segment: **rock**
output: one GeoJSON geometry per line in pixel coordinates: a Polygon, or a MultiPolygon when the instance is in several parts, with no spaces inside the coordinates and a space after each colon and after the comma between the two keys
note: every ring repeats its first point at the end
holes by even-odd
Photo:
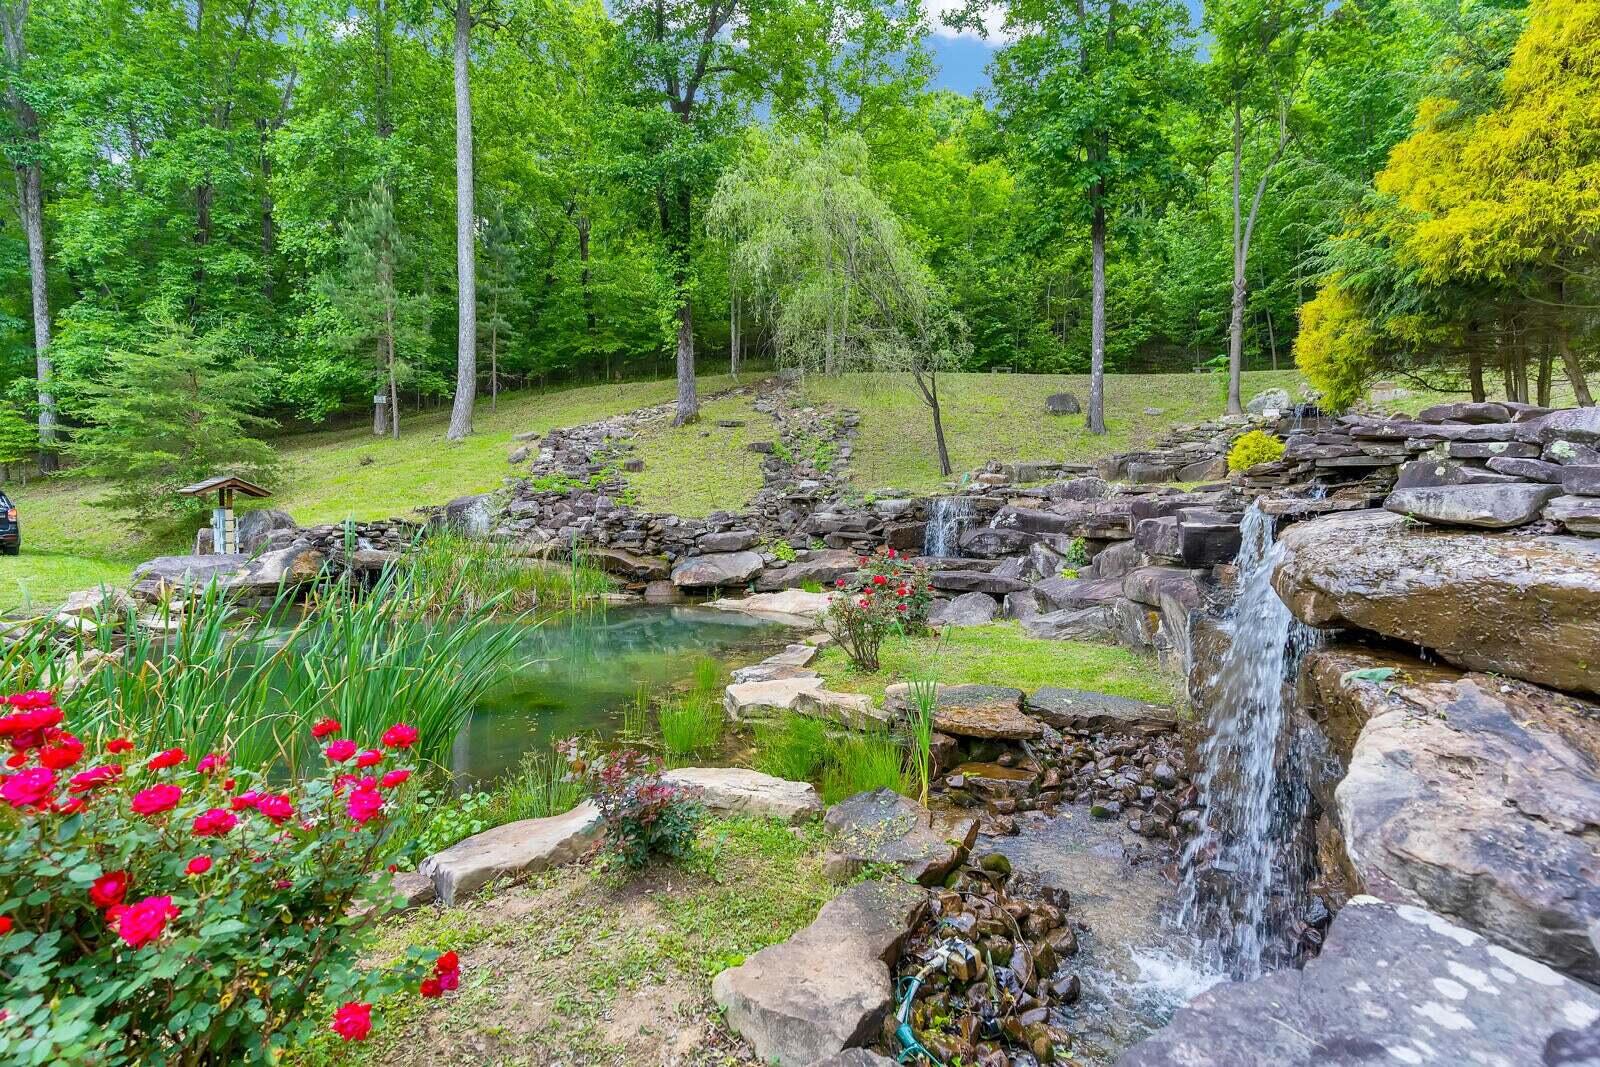
{"type": "Polygon", "coordinates": [[[1364,896],[1354,898],[1335,918],[1320,956],[1300,970],[1283,969],[1251,982],[1218,984],[1191,1000],[1167,1026],[1122,1054],[1117,1067],[1194,1067],[1218,1063],[1234,1067],[1322,1067],[1388,1064],[1591,1065],[1600,1057],[1600,993],[1502,947],[1421,908],[1386,904],[1364,896]]]}
{"type": "Polygon", "coordinates": [[[808,783],[790,781],[743,768],[681,768],[663,772],[662,781],[698,790],[705,807],[716,813],[776,819],[788,823],[805,822],[822,814],[822,805],[816,789],[808,783]]]}
{"type": "Polygon", "coordinates": [[[762,949],[739,966],[718,973],[712,983],[712,998],[723,1010],[729,1027],[750,1042],[759,1061],[786,1067],[810,1067],[820,1061],[854,1063],[858,1060],[827,1061],[876,1037],[893,1001],[889,965],[925,907],[924,893],[910,886],[875,880],[850,887],[824,906],[814,921],[785,942],[762,949]]]}
{"type": "Polygon", "coordinates": [[[133,592],[141,598],[158,602],[172,597],[202,590],[214,583],[224,593],[231,596],[274,596],[284,589],[314,581],[323,574],[327,559],[322,552],[308,547],[291,547],[262,553],[253,558],[240,554],[219,554],[159,557],[135,567],[133,592]]]}
{"type": "MultiPolygon", "coordinates": [[[[853,551],[830,549],[811,552],[806,559],[767,570],[758,576],[755,584],[758,591],[764,592],[798,588],[808,582],[814,582],[825,587],[832,586],[836,579],[852,575],[861,567],[859,554],[853,551]]],[[[920,536],[916,543],[920,547],[920,536]]]]}
{"type": "Polygon", "coordinates": [[[236,534],[239,552],[252,555],[265,544],[270,534],[275,531],[296,529],[297,525],[292,516],[284,510],[269,508],[257,508],[239,513],[236,522],[236,534]]]}
{"type": "Polygon", "coordinates": [[[1184,482],[1208,482],[1219,481],[1226,478],[1229,474],[1226,457],[1220,455],[1209,459],[1200,460],[1182,467],[1177,470],[1176,480],[1184,482]]]}
{"type": "Polygon", "coordinates": [[[737,553],[754,547],[761,539],[755,530],[742,529],[703,534],[696,543],[701,551],[707,553],[737,553]]]}
{"type": "Polygon", "coordinates": [[[969,762],[959,765],[951,772],[953,776],[960,776],[964,787],[987,800],[1016,799],[1030,795],[1038,782],[1038,775],[1032,771],[990,763],[969,762]]]}
{"type": "Polygon", "coordinates": [[[487,493],[459,497],[446,504],[430,522],[431,526],[474,538],[486,538],[491,531],[494,517],[493,496],[487,493]]]}
{"type": "Polygon", "coordinates": [[[754,718],[768,718],[783,712],[797,711],[802,694],[819,692],[823,686],[822,678],[810,676],[730,684],[725,690],[724,707],[728,718],[736,722],[754,718]]]}
{"type": "Polygon", "coordinates": [[[58,616],[65,615],[85,617],[91,617],[103,614],[113,618],[120,618],[136,607],[133,599],[123,590],[103,586],[95,589],[75,591],[69,594],[57,612],[58,616]]]}
{"type": "Polygon", "coordinates": [[[1416,416],[1418,421],[1426,423],[1463,423],[1474,424],[1505,423],[1511,421],[1512,412],[1503,404],[1495,402],[1451,402],[1423,408],[1416,416]]]}
{"type": "Polygon", "coordinates": [[[1252,397],[1246,405],[1246,410],[1251,414],[1261,415],[1270,410],[1280,412],[1287,410],[1290,405],[1290,397],[1286,390],[1279,388],[1272,388],[1261,392],[1252,397]]]}
{"type": "Polygon", "coordinates": [[[815,625],[828,608],[833,595],[826,593],[810,593],[795,588],[780,592],[758,593],[736,598],[721,598],[708,602],[707,607],[739,612],[770,620],[805,626],[815,625]]]}
{"type": "Polygon", "coordinates": [[[1041,723],[1022,712],[1022,690],[999,686],[977,685],[942,685],[937,687],[937,705],[934,715],[934,727],[945,734],[960,737],[1013,740],[1032,740],[1042,735],[1041,723]]]}
{"type": "Polygon", "coordinates": [[[854,730],[882,729],[892,725],[890,716],[876,707],[871,699],[863,694],[844,693],[818,688],[800,692],[795,703],[795,711],[806,716],[823,719],[854,730]]]}
{"type": "Polygon", "coordinates": [[[1023,630],[1031,637],[1048,640],[1115,640],[1118,633],[1118,623],[1115,612],[1106,605],[1087,608],[1064,610],[1035,615],[1021,619],[1023,630]]]}
{"type": "Polygon", "coordinates": [[[1122,580],[1118,578],[1101,578],[1097,579],[1054,577],[1037,583],[1033,588],[1040,602],[1052,611],[1076,610],[1107,605],[1122,596],[1122,580]]]}
{"type": "Polygon", "coordinates": [[[1487,461],[1488,468],[1492,471],[1522,480],[1559,484],[1561,479],[1562,466],[1539,459],[1529,459],[1494,457],[1487,461]]]}
{"type": "Polygon", "coordinates": [[[1600,536],[1600,498],[1589,496],[1558,496],[1550,501],[1543,511],[1544,517],[1563,526],[1572,533],[1590,536],[1600,536]]]}
{"type": "Polygon", "coordinates": [[[664,557],[644,555],[612,547],[595,547],[584,550],[585,557],[608,573],[620,576],[635,581],[653,582],[667,580],[669,573],[669,563],[664,557]]]}
{"type": "Polygon", "coordinates": [[[1177,730],[1177,716],[1173,709],[1103,693],[1055,687],[1042,687],[1026,698],[1026,711],[1059,730],[1098,733],[1159,733],[1177,730]]]}
{"type": "Polygon", "coordinates": [[[519,877],[571,862],[587,851],[601,836],[604,824],[601,812],[592,802],[586,801],[565,814],[539,819],[520,820],[474,835],[422,861],[418,871],[433,882],[439,901],[448,907],[495,879],[519,877]]]}
{"type": "Polygon", "coordinates": [[[1370,682],[1347,672],[1340,685],[1368,716],[1355,743],[1346,775],[1335,791],[1340,827],[1351,864],[1368,892],[1383,899],[1426,906],[1512,949],[1590,982],[1600,981],[1600,958],[1586,931],[1600,916],[1600,846],[1600,706],[1518,682],[1471,674],[1440,677],[1438,673],[1414,680],[1406,672],[1370,682]]]}
{"type": "Polygon", "coordinates": [[[895,1067],[895,1061],[865,1048],[850,1048],[838,1054],[816,1061],[810,1067],[895,1067]]]}
{"type": "Polygon", "coordinates": [[[970,626],[986,624],[993,621],[998,610],[997,602],[992,596],[982,592],[968,592],[955,597],[951,600],[935,602],[930,608],[927,621],[930,626],[970,626]]]}
{"type": "Polygon", "coordinates": [[[964,859],[976,838],[977,820],[930,812],[919,804],[886,788],[853,796],[828,808],[823,823],[832,836],[829,852],[833,873],[848,877],[866,865],[880,863],[898,866],[906,880],[929,886],[937,884],[964,859]]]}
{"type": "Polygon", "coordinates": [[[1077,397],[1069,391],[1052,395],[1046,398],[1045,405],[1046,411],[1052,415],[1075,415],[1081,413],[1081,406],[1077,397]]]}
{"type": "Polygon", "coordinates": [[[644,599],[648,603],[662,604],[681,603],[687,599],[684,593],[668,579],[659,579],[647,582],[643,592],[644,599]]]}
{"type": "Polygon", "coordinates": [[[744,585],[763,569],[764,563],[760,554],[752,551],[741,551],[729,553],[712,553],[685,558],[674,566],[671,572],[671,581],[680,588],[706,588],[744,585]]]}
{"type": "Polygon", "coordinates": [[[1502,484],[1518,480],[1511,475],[1469,466],[1455,460],[1428,458],[1403,463],[1398,469],[1396,490],[1440,486],[1502,484]]]}
{"type": "Polygon", "coordinates": [[[438,897],[433,881],[419,871],[396,872],[391,877],[391,885],[400,902],[399,910],[411,910],[434,902],[438,897]]]}
{"type": "Polygon", "coordinates": [[[1383,502],[1386,510],[1441,525],[1467,526],[1486,529],[1503,529],[1526,524],[1538,516],[1546,503],[1560,492],[1557,487],[1542,483],[1512,482],[1499,485],[1466,485],[1397,489],[1383,502]]]}
{"type": "Polygon", "coordinates": [[[524,444],[512,449],[507,456],[507,463],[514,466],[527,462],[530,458],[532,454],[532,450],[530,446],[524,444]]]}
{"type": "Polygon", "coordinates": [[[1568,465],[1561,469],[1561,485],[1565,494],[1583,496],[1600,496],[1600,465],[1568,465]]]}
{"type": "Polygon", "coordinates": [[[1578,444],[1589,444],[1600,442],[1600,407],[1586,407],[1556,411],[1530,422],[1519,424],[1518,440],[1533,441],[1545,444],[1561,441],[1578,444]]]}
{"type": "Polygon", "coordinates": [[[979,592],[998,597],[1030,589],[1028,582],[990,572],[970,570],[942,570],[931,573],[929,584],[935,589],[948,592],[979,592]]]}
{"type": "Polygon", "coordinates": [[[1573,656],[1573,649],[1600,649],[1600,543],[1581,537],[1543,536],[1508,537],[1475,532],[1413,529],[1402,516],[1382,511],[1357,511],[1320,517],[1288,527],[1279,540],[1284,556],[1273,576],[1273,586],[1298,618],[1316,627],[1354,626],[1434,650],[1447,661],[1469,669],[1498,672],[1556,688],[1600,694],[1600,656],[1573,656]]]}
{"type": "Polygon", "coordinates": [[[1493,458],[1510,458],[1535,459],[1541,455],[1542,449],[1536,444],[1496,441],[1498,442],[1453,442],[1448,445],[1447,454],[1450,458],[1487,460],[1493,458]]]}
{"type": "Polygon", "coordinates": [[[1179,518],[1173,515],[1139,520],[1135,527],[1134,543],[1138,550],[1149,556],[1175,560],[1181,558],[1181,549],[1179,533],[1179,518]]]}
{"type": "Polygon", "coordinates": [[[1002,601],[1002,615],[1007,618],[1016,619],[1031,619],[1040,613],[1037,596],[1030,590],[1007,594],[1002,601]]]}

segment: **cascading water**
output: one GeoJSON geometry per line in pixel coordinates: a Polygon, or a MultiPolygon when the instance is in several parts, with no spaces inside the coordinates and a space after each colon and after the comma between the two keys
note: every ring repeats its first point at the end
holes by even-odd
{"type": "Polygon", "coordinates": [[[969,497],[956,495],[933,498],[930,504],[930,517],[924,533],[923,555],[931,557],[955,557],[960,555],[959,538],[962,527],[972,517],[973,511],[972,501],[969,497]]]}
{"type": "Polygon", "coordinates": [[[1289,725],[1283,690],[1301,653],[1316,641],[1316,632],[1297,621],[1271,587],[1271,576],[1283,553],[1275,542],[1273,519],[1253,504],[1241,522],[1237,596],[1222,629],[1232,638],[1209,692],[1211,730],[1199,750],[1200,771],[1197,779],[1204,822],[1183,853],[1179,922],[1201,938],[1212,964],[1239,979],[1253,978],[1267,968],[1293,964],[1300,953],[1294,918],[1305,910],[1307,880],[1313,865],[1305,854],[1303,829],[1310,800],[1299,765],[1317,756],[1289,725]]]}

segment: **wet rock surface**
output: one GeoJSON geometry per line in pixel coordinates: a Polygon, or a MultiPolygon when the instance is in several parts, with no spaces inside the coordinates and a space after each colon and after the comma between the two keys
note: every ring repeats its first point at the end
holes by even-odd
{"type": "Polygon", "coordinates": [[[855,795],[828,808],[823,824],[831,836],[825,863],[831,875],[842,881],[869,864],[884,864],[897,867],[908,881],[935,886],[965,858],[977,837],[977,819],[941,812],[932,812],[913,801],[885,788],[855,795]]]}
{"type": "Polygon", "coordinates": [[[1057,729],[1097,733],[1120,730],[1137,733],[1166,732],[1176,728],[1178,718],[1172,708],[1096,692],[1056,687],[1042,687],[1026,697],[1025,710],[1057,729]]]}
{"type": "Polygon", "coordinates": [[[1342,1064],[1592,1064],[1600,1061],[1600,993],[1423,909],[1363,897],[1354,899],[1334,920],[1323,954],[1300,970],[1279,971],[1252,982],[1218,985],[1196,997],[1162,1030],[1124,1053],[1119,1067],[1192,1067],[1202,1064],[1272,1067],[1342,1064]]]}
{"type": "Polygon", "coordinates": [[[1573,692],[1600,693],[1600,656],[1574,654],[1575,650],[1600,648],[1600,541],[1566,536],[1523,536],[1519,537],[1417,528],[1401,516],[1380,510],[1326,516],[1289,527],[1279,539],[1286,555],[1273,576],[1273,586],[1299,619],[1316,627],[1353,626],[1436,650],[1445,660],[1465,668],[1494,671],[1573,692]]]}

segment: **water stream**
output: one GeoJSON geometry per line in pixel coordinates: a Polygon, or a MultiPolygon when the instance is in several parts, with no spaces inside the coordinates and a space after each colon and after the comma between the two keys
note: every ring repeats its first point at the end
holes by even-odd
{"type": "Polygon", "coordinates": [[[959,537],[963,526],[973,516],[973,506],[970,498],[958,495],[933,498],[930,502],[930,517],[924,533],[923,555],[931,557],[956,557],[960,555],[959,537]]]}
{"type": "Polygon", "coordinates": [[[1309,862],[1300,843],[1309,797],[1297,766],[1310,756],[1290,726],[1285,691],[1299,655],[1316,640],[1316,632],[1297,621],[1271,587],[1271,576],[1283,553],[1274,540],[1274,519],[1252,504],[1241,525],[1237,595],[1223,628],[1231,639],[1209,691],[1210,730],[1198,752],[1203,825],[1183,853],[1179,921],[1200,939],[1208,963],[1240,980],[1295,962],[1299,953],[1293,917],[1304,911],[1309,862]]]}

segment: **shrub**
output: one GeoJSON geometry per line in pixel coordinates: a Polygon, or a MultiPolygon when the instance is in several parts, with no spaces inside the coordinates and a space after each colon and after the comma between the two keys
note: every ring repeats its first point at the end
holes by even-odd
{"type": "Polygon", "coordinates": [[[586,783],[606,822],[605,847],[608,853],[633,870],[644,867],[655,854],[681,859],[691,854],[704,811],[693,791],[661,781],[658,765],[636,750],[624,748],[592,755],[581,738],[570,738],[558,743],[557,750],[567,762],[569,778],[586,783]]]}
{"type": "Polygon", "coordinates": [[[1235,472],[1246,470],[1258,464],[1276,461],[1282,457],[1285,451],[1285,444],[1276,437],[1261,430],[1252,430],[1242,435],[1233,442],[1228,454],[1227,464],[1230,471],[1235,472]]]}
{"type": "Polygon", "coordinates": [[[428,978],[420,949],[388,973],[364,973],[357,967],[376,919],[394,900],[387,876],[380,873],[381,842],[414,785],[408,760],[415,737],[410,728],[390,730],[379,748],[333,737],[338,725],[319,725],[317,736],[326,742],[326,770],[315,778],[276,785],[212,752],[196,760],[179,748],[143,754],[126,738],[85,744],[69,732],[49,693],[31,692],[5,698],[12,712],[0,717],[0,738],[11,742],[13,772],[0,780],[0,977],[4,977],[6,1019],[0,1027],[0,1063],[275,1063],[284,1047],[329,1028],[346,1040],[364,1040],[372,1026],[372,1001],[409,983],[430,997],[456,985],[453,955],[428,978]]]}
{"type": "Polygon", "coordinates": [[[926,570],[901,558],[894,549],[884,549],[861,558],[862,569],[852,576],[839,578],[835,584],[838,591],[821,620],[822,628],[837,642],[858,670],[874,672],[879,669],[878,652],[883,640],[892,632],[915,633],[925,628],[928,608],[931,598],[926,570]]]}

